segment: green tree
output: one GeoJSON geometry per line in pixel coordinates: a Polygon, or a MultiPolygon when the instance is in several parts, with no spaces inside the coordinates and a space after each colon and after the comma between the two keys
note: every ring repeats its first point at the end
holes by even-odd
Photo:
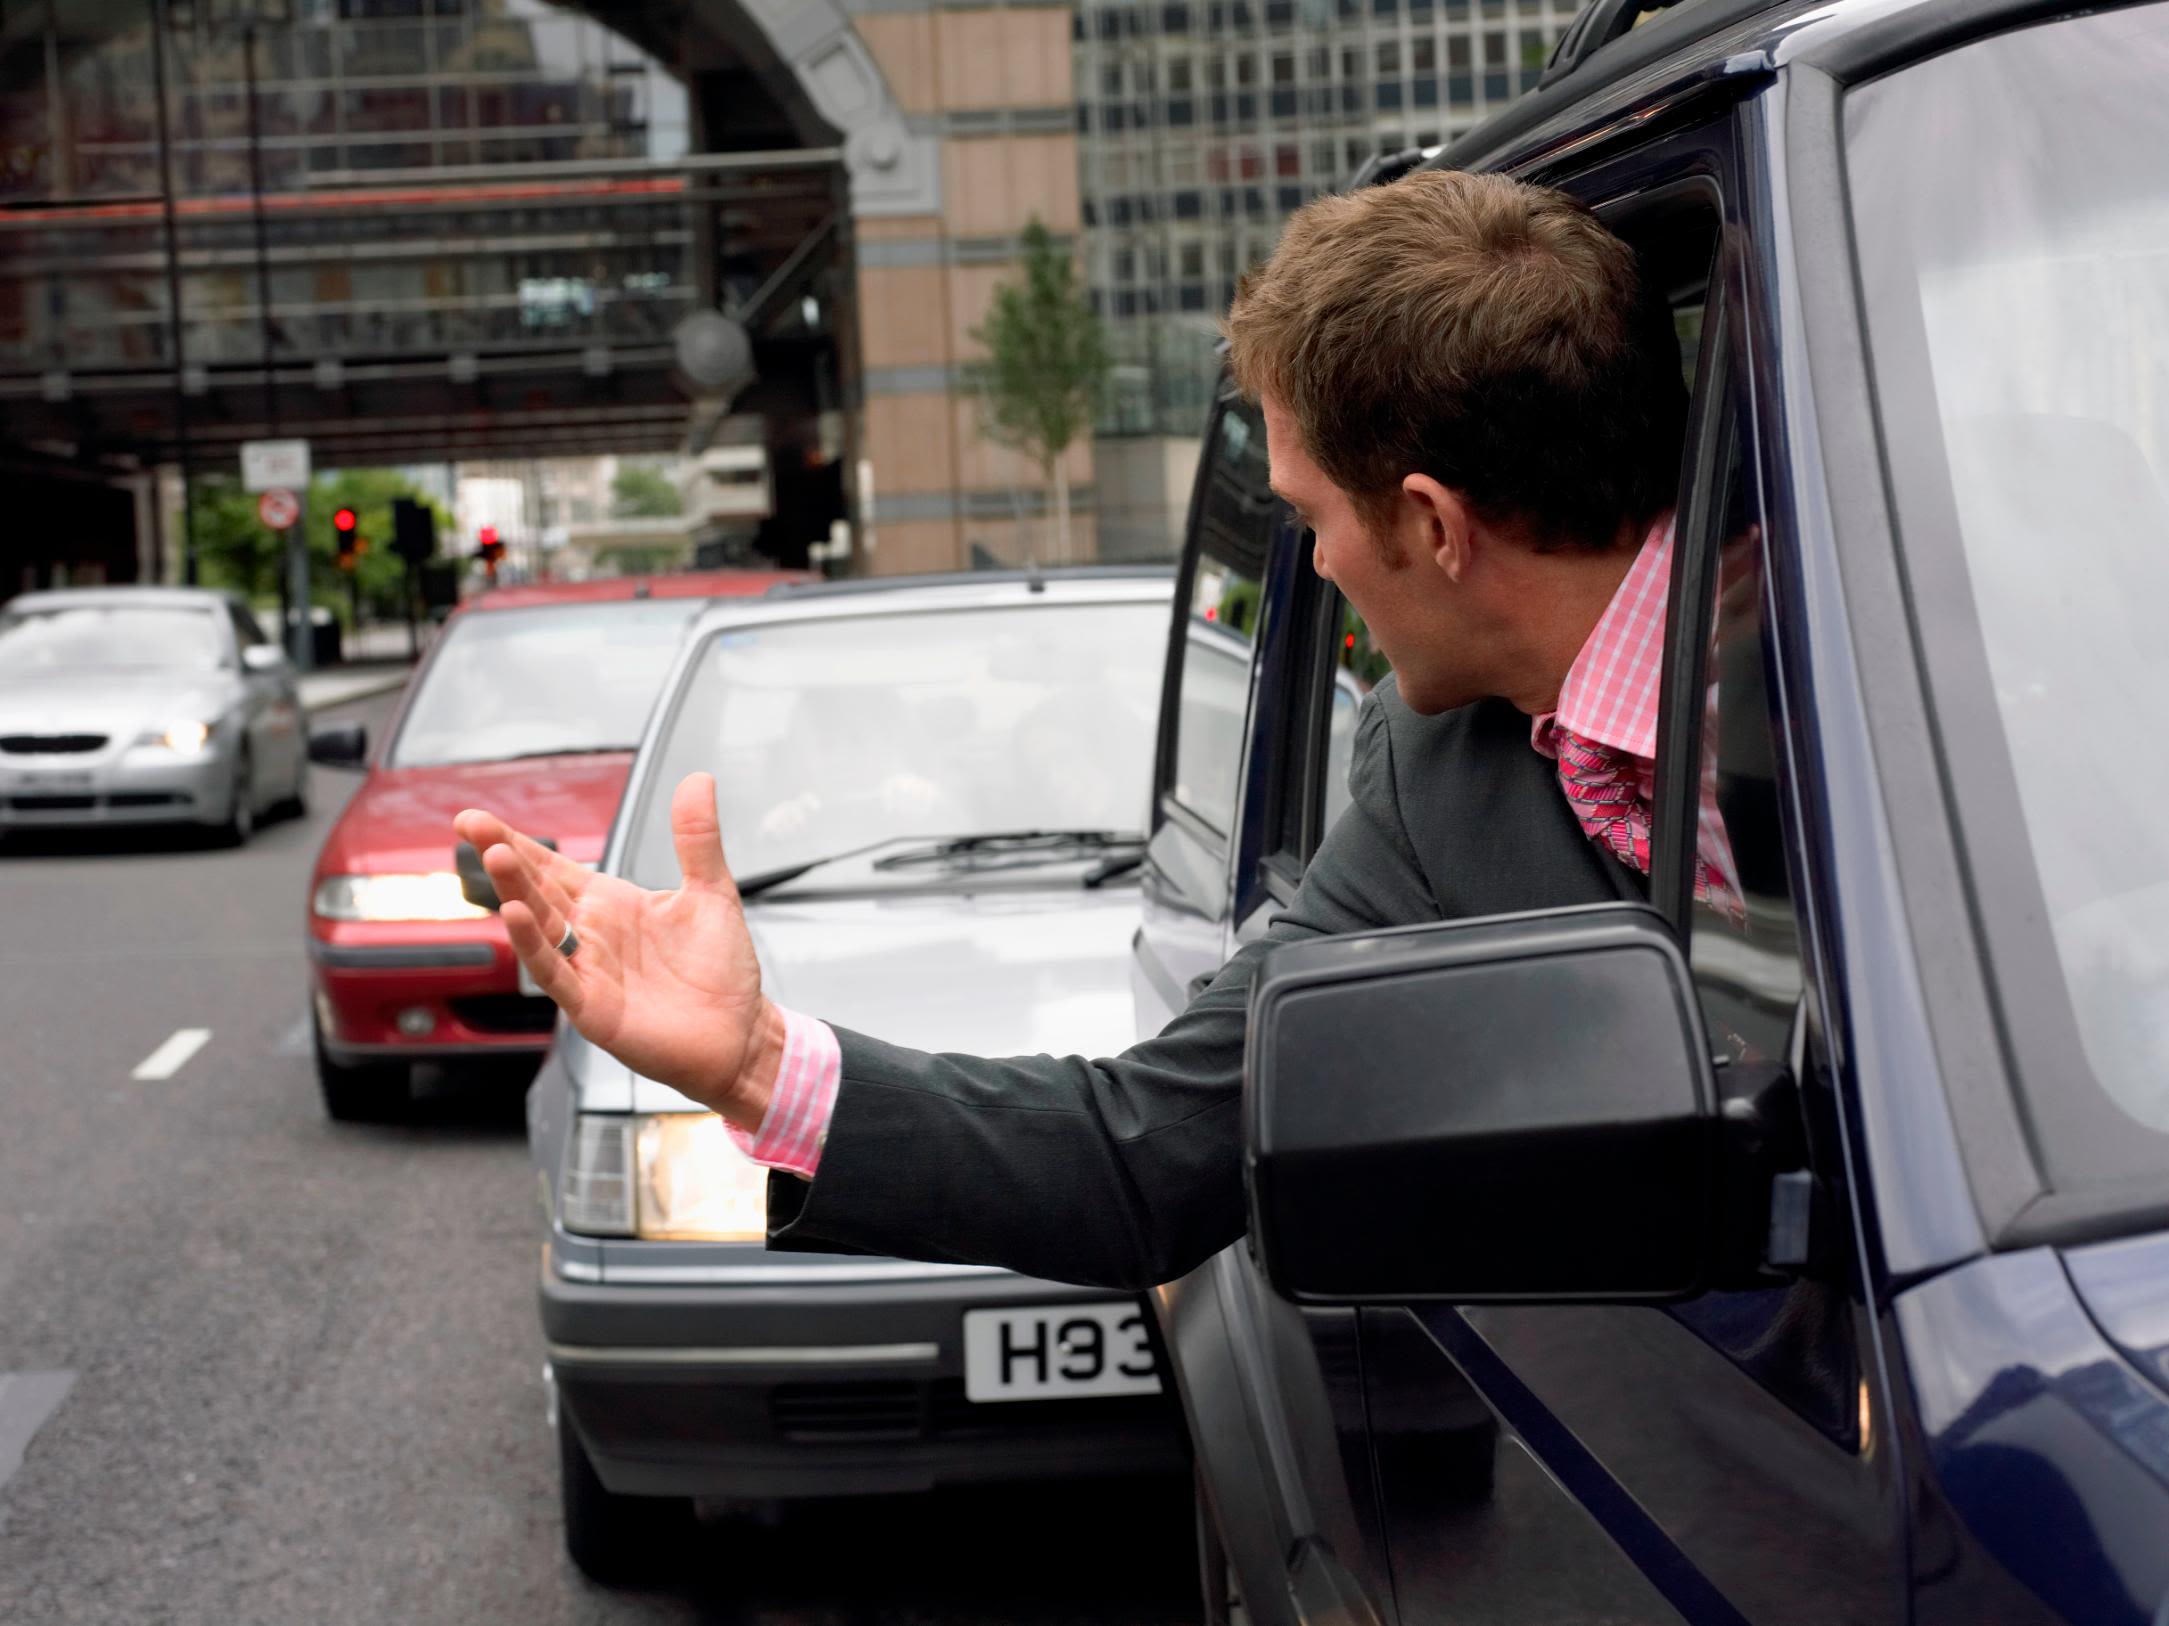
{"type": "Polygon", "coordinates": [[[613,516],[619,518],[668,517],[682,514],[683,507],[681,495],[676,485],[659,469],[651,465],[627,463],[620,467],[613,481],[612,492],[613,516]]]}
{"type": "MultiPolygon", "coordinates": [[[[394,498],[420,499],[436,511],[440,536],[450,535],[451,516],[395,470],[363,468],[330,472],[311,481],[304,524],[311,564],[311,600],[345,615],[354,596],[346,572],[337,568],[333,514],[342,506],[355,510],[358,534],[366,540],[355,574],[365,615],[394,620],[404,614],[405,563],[392,551],[394,498]]],[[[192,482],[192,505],[204,584],[232,590],[257,606],[268,606],[279,599],[285,557],[278,536],[264,528],[257,517],[256,499],[231,478],[214,476],[192,482]]]]}
{"type": "Polygon", "coordinates": [[[1070,558],[1069,489],[1064,453],[1092,423],[1098,395],[1110,366],[1104,332],[1081,287],[1073,254],[1034,216],[1021,236],[1020,280],[997,287],[987,320],[972,333],[989,351],[988,359],[971,370],[972,385],[981,397],[985,432],[992,441],[1024,453],[1037,463],[1052,493],[1057,561],[1070,558]]]}

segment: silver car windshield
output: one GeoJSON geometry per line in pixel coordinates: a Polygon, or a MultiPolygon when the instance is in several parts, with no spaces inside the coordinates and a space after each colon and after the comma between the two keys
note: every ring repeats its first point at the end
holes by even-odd
{"type": "Polygon", "coordinates": [[[209,610],[183,606],[132,604],[75,604],[0,611],[0,674],[26,676],[42,672],[147,668],[207,670],[219,667],[227,653],[219,617],[209,610]]]}
{"type": "Polygon", "coordinates": [[[2118,1180],[2169,1166],[2169,1130],[2169,846],[2160,833],[2169,769],[2156,726],[2169,690],[2169,644],[2160,622],[2169,598],[2169,200],[2161,164],[2169,145],[2169,8],[2157,4],[2015,30],[1965,46],[1864,88],[1847,99],[1848,170],[1872,346],[1909,578],[1943,747],[2028,1113],[2054,1175],[2118,1180]]]}
{"type": "Polygon", "coordinates": [[[711,636],[686,675],[682,699],[659,741],[621,869],[644,887],[673,888],[680,878],[669,830],[670,792],[685,774],[706,769],[717,776],[720,825],[732,867],[740,876],[785,868],[904,837],[944,838],[1033,829],[1135,831],[1144,828],[1168,610],[1163,603],[1017,605],[941,612],[879,613],[734,629],[711,636]]]}
{"type": "Polygon", "coordinates": [[[687,622],[706,602],[698,598],[670,598],[483,611],[463,616],[449,626],[399,727],[389,765],[404,768],[636,749],[687,622]]]}

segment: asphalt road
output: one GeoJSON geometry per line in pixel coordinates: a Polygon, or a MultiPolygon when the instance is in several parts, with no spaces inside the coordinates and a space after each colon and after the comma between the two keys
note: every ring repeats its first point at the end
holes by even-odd
{"type": "MultiPolygon", "coordinates": [[[[311,858],[354,780],[319,769],[308,819],[271,825],[237,853],[164,836],[0,842],[0,1623],[686,1622],[1169,1622],[1196,1618],[1187,1492],[1161,1482],[963,1494],[796,1507],[774,1527],[709,1523],[680,1580],[653,1592],[608,1592],[589,1585],[563,1557],[533,1294],[538,1227],[521,1126],[519,1076],[436,1080],[411,1125],[332,1126],[317,1104],[304,1023],[300,914],[311,858]],[[186,1028],[210,1035],[166,1079],[136,1079],[133,1071],[186,1028]]],[[[389,698],[334,713],[381,720],[389,698]]]]}

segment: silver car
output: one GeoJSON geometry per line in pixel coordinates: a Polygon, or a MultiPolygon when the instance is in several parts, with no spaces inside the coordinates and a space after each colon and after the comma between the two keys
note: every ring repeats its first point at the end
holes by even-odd
{"type": "MultiPolygon", "coordinates": [[[[1106,1052],[1129,1042],[1134,1013],[1128,966],[1171,591],[1167,572],[1096,570],[815,586],[710,608],[689,635],[635,764],[602,868],[656,889],[679,885],[667,805],[686,772],[716,773],[719,817],[770,993],[796,1010],[915,1046],[988,1054],[1106,1052]]],[[[694,1498],[740,1501],[925,1489],[938,1484],[1177,1469],[1187,1461],[1178,1408],[1160,1382],[1149,1320],[1136,1295],[1032,1280],[993,1268],[765,1250],[766,1175],[737,1152],[718,1119],[564,1029],[529,1097],[530,1134],[548,1216],[540,1308],[555,1391],[568,1547],[591,1576],[628,1577],[694,1498]]]]}
{"type": "Polygon", "coordinates": [[[166,823],[204,826],[236,844],[247,840],[260,814],[301,810],[307,779],[307,728],[293,669],[243,604],[219,592],[187,588],[110,587],[28,593],[0,605],[0,834],[14,828],[166,823]]]}

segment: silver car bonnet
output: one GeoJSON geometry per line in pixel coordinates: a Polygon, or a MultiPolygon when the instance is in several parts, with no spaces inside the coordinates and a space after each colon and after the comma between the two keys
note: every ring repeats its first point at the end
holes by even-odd
{"type": "MultiPolygon", "coordinates": [[[[769,996],[790,1009],[903,1046],[983,1055],[1114,1054],[1136,1038],[1127,949],[1139,919],[1139,894],[1133,884],[1083,890],[1071,867],[1056,888],[971,894],[925,889],[856,896],[760,899],[747,908],[769,996]]],[[[560,1054],[583,1111],[701,1111],[678,1091],[636,1074],[560,1026],[560,1054]]]]}
{"type": "Polygon", "coordinates": [[[232,671],[208,671],[192,668],[146,668],[132,671],[60,670],[47,673],[11,673],[0,689],[0,734],[105,734],[124,747],[145,730],[187,720],[211,723],[232,707],[240,693],[241,679],[232,671]]]}

